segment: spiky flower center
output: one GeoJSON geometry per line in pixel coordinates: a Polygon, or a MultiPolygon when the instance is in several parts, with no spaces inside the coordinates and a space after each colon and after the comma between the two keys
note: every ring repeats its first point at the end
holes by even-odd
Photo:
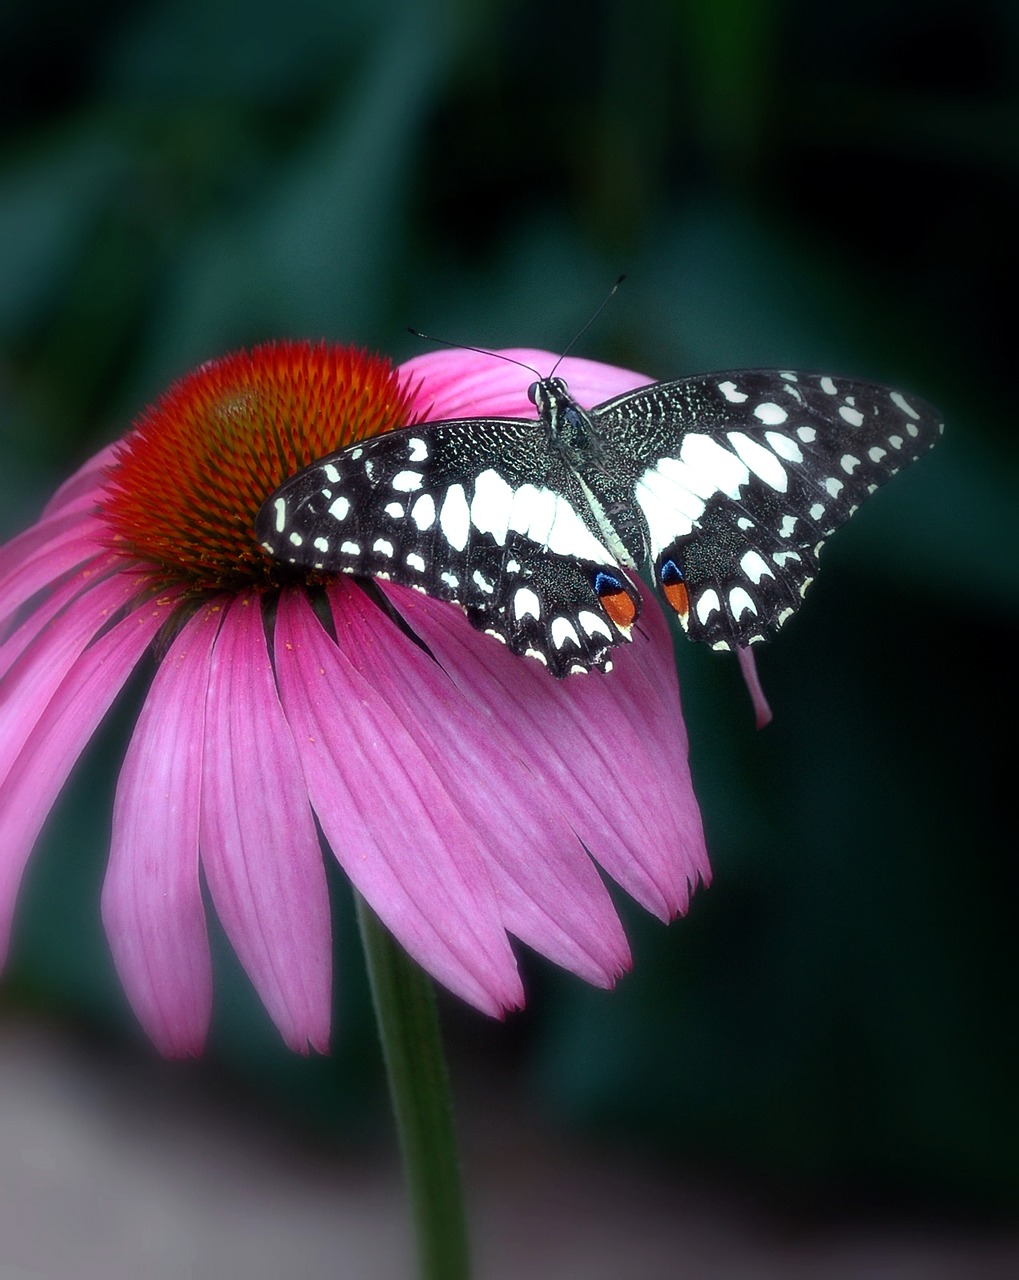
{"type": "Polygon", "coordinates": [[[121,444],[108,476],[102,505],[115,548],[153,568],[162,581],[201,590],[267,589],[280,585],[282,571],[255,542],[252,526],[264,500],[289,476],[306,465],[353,442],[408,423],[413,389],[401,386],[389,360],[348,347],[324,343],[276,342],[207,362],[171,387],[156,403],[145,410],[121,444]]]}

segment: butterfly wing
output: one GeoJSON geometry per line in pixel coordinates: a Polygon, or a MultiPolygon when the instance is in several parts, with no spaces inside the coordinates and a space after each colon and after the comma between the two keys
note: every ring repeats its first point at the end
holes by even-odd
{"type": "Polygon", "coordinates": [[[515,652],[539,659],[557,676],[609,665],[612,647],[626,639],[639,610],[639,597],[605,543],[574,474],[549,446],[547,430],[539,422],[516,419],[476,419],[444,422],[390,432],[345,449],[315,463],[288,479],[263,507],[256,526],[258,541],[276,558],[307,570],[381,577],[463,606],[474,626],[502,640],[515,652]]]}
{"type": "Polygon", "coordinates": [[[645,549],[658,587],[692,637],[720,648],[741,647],[762,639],[782,625],[797,608],[817,571],[818,554],[826,538],[880,485],[934,444],[944,427],[936,409],[916,398],[873,383],[790,371],[752,370],[706,375],[651,386],[596,407],[590,414],[599,430],[619,453],[616,469],[624,468],[647,532],[645,549]]]}

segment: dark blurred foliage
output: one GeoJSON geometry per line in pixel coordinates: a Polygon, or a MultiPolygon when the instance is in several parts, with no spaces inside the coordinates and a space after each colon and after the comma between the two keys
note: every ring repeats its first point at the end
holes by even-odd
{"type": "MultiPolygon", "coordinates": [[[[716,881],[669,930],[626,905],[636,970],[609,996],[525,957],[532,1006],[504,1027],[449,1008],[458,1053],[511,1064],[551,1115],[617,1132],[672,1156],[768,1178],[806,1201],[836,1197],[1004,1209],[1015,1206],[1019,1175],[1014,1019],[1017,994],[1015,784],[1003,744],[1015,737],[1015,338],[1019,18],[1011,0],[864,0],[820,6],[805,0],[495,2],[154,0],[42,1],[0,8],[0,431],[3,534],[30,520],[55,482],[127,423],[172,378],[208,356],[270,336],[309,335],[356,341],[403,358],[422,349],[407,324],[469,343],[563,347],[623,269],[631,277],[577,351],[668,377],[704,369],[776,364],[858,373],[910,387],[945,407],[949,431],[940,449],[877,496],[833,543],[807,607],[760,660],[777,719],[758,735],[733,662],[679,644],[683,691],[716,881]]],[[[26,877],[4,1001],[43,1007],[136,1047],[141,1040],[112,974],[97,915],[113,784],[132,714],[126,703],[97,738],[26,877]]],[[[340,877],[336,1056],[309,1062],[286,1055],[225,946],[220,947],[211,1066],[274,1109],[346,1138],[382,1110],[373,1035],[345,888],[340,877]]]]}

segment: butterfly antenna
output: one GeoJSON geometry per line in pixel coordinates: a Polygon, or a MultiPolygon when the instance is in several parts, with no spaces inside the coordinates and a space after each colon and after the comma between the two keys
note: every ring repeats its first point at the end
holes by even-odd
{"type": "Polygon", "coordinates": [[[529,365],[503,353],[489,349],[451,341],[429,335],[413,327],[408,326],[408,332],[425,341],[450,348],[490,356],[518,366],[527,370],[540,380],[542,377],[541,373],[529,365]]]}
{"type": "Polygon", "coordinates": [[[600,304],[567,345],[560,355],[548,377],[553,376],[561,363],[582,337],[599,317],[607,305],[626,278],[625,272],[618,277],[600,304]]]}

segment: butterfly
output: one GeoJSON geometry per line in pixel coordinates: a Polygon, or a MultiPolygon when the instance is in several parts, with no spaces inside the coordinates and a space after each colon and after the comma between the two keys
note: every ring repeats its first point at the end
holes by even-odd
{"type": "Polygon", "coordinates": [[[588,409],[578,404],[560,377],[539,378],[528,390],[536,418],[472,418],[410,426],[347,447],[294,474],[266,501],[256,523],[256,539],[278,561],[329,574],[342,572],[391,580],[461,606],[475,627],[502,640],[513,652],[539,660],[557,677],[610,667],[613,647],[631,638],[642,604],[630,574],[644,568],[691,638],[721,649],[738,649],[768,637],[796,611],[816,573],[822,544],[880,484],[932,447],[944,428],[939,412],[918,398],[873,383],[794,371],[743,370],[699,375],[640,387],[588,409]]]}

